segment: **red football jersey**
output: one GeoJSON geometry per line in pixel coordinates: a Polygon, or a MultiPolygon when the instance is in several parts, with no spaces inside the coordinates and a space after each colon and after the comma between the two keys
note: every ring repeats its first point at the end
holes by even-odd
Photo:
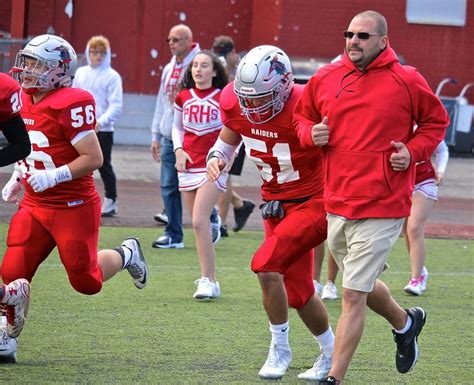
{"type": "Polygon", "coordinates": [[[31,95],[22,92],[22,116],[28,132],[32,146],[32,151],[26,159],[20,162],[26,192],[23,200],[25,204],[58,207],[64,207],[87,203],[96,199],[100,199],[96,191],[92,174],[59,184],[40,193],[36,193],[26,181],[33,170],[53,169],[69,163],[79,156],[73,145],[82,138],[86,131],[94,130],[96,121],[95,116],[95,103],[93,97],[89,92],[76,88],[60,88],[49,92],[40,102],[33,104],[31,95]]]}
{"type": "Polygon", "coordinates": [[[321,150],[317,148],[303,149],[300,143],[292,123],[293,109],[303,90],[303,86],[294,85],[289,99],[280,113],[264,124],[255,124],[251,122],[242,114],[237,97],[233,91],[233,82],[225,86],[220,99],[220,104],[222,120],[225,126],[233,130],[242,136],[247,156],[254,162],[260,171],[263,182],[261,188],[262,196],[265,201],[274,200],[290,200],[314,195],[322,197],[323,185],[321,162],[321,150]]]}
{"type": "Polygon", "coordinates": [[[4,122],[9,120],[20,112],[21,106],[21,99],[20,94],[21,88],[18,82],[6,74],[0,72],[0,123],[4,122]]]}
{"type": "Polygon", "coordinates": [[[209,149],[214,145],[223,126],[219,109],[220,89],[211,88],[206,90],[192,89],[185,89],[178,94],[175,101],[174,124],[180,131],[184,130],[183,145],[183,149],[191,156],[193,163],[186,162],[186,169],[202,168],[206,168],[206,159],[209,149]]]}

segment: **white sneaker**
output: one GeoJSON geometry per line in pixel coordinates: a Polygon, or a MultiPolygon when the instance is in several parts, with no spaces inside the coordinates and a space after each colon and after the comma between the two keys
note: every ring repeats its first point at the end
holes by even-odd
{"type": "Polygon", "coordinates": [[[112,199],[106,198],[105,197],[102,205],[101,214],[102,217],[112,217],[117,214],[118,211],[117,206],[117,201],[112,199]]]}
{"type": "Polygon", "coordinates": [[[5,285],[3,297],[0,302],[5,306],[7,313],[7,328],[8,336],[12,338],[18,337],[24,325],[29,303],[30,285],[26,279],[20,278],[5,285]]]}
{"type": "Polygon", "coordinates": [[[199,299],[207,299],[220,297],[220,287],[219,282],[215,281],[215,282],[210,281],[207,277],[203,277],[195,281],[196,286],[197,284],[197,289],[193,296],[194,298],[199,299]]]}
{"type": "Polygon", "coordinates": [[[414,278],[413,277],[405,287],[404,290],[408,293],[415,296],[419,296],[422,294],[423,288],[422,290],[423,284],[423,283],[420,277],[420,279],[414,278]]]}
{"type": "Polygon", "coordinates": [[[325,378],[328,374],[332,364],[332,357],[329,357],[323,354],[321,354],[316,360],[313,367],[302,373],[298,374],[298,379],[310,381],[320,381],[325,378]]]}
{"type": "Polygon", "coordinates": [[[423,267],[420,278],[422,281],[422,291],[425,291],[427,286],[428,276],[429,275],[428,272],[427,268],[424,265],[423,267]]]}
{"type": "Polygon", "coordinates": [[[143,254],[141,248],[139,241],[135,238],[129,238],[122,242],[121,246],[130,250],[132,254],[129,264],[126,268],[131,276],[134,280],[134,283],[137,288],[142,289],[146,286],[148,278],[148,268],[143,254]]]}
{"type": "Polygon", "coordinates": [[[15,338],[10,338],[6,330],[2,328],[0,331],[0,363],[15,363],[16,361],[17,342],[15,338]]]}
{"type": "Polygon", "coordinates": [[[218,214],[216,209],[214,209],[210,217],[210,225],[211,237],[213,245],[215,245],[220,241],[221,237],[221,228],[222,222],[221,218],[218,214]]]}
{"type": "Polygon", "coordinates": [[[335,284],[332,281],[328,280],[326,284],[324,286],[322,292],[321,299],[326,300],[334,300],[338,298],[337,292],[337,288],[335,284]]]}
{"type": "Polygon", "coordinates": [[[270,379],[278,379],[282,377],[286,372],[289,367],[292,360],[292,353],[290,348],[283,349],[275,344],[272,344],[270,347],[267,359],[262,367],[259,372],[259,376],[263,378],[270,379]]]}
{"type": "Polygon", "coordinates": [[[323,285],[319,282],[317,280],[313,280],[315,291],[317,295],[317,296],[321,297],[321,296],[323,289],[323,285]]]}

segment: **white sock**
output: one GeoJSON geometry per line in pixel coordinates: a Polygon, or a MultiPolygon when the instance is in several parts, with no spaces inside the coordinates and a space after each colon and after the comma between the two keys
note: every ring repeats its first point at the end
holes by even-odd
{"type": "Polygon", "coordinates": [[[395,330],[395,332],[399,334],[403,334],[407,332],[410,328],[412,324],[412,320],[410,316],[409,317],[408,315],[406,324],[404,328],[400,330],[395,330]]]}
{"type": "Polygon", "coordinates": [[[120,246],[123,252],[122,258],[123,260],[123,268],[125,268],[129,266],[132,256],[132,249],[131,251],[128,247],[122,246],[120,246]]]}
{"type": "Polygon", "coordinates": [[[279,346],[284,346],[288,347],[289,345],[289,341],[288,337],[289,333],[289,322],[287,321],[286,323],[278,325],[274,325],[270,323],[269,322],[270,326],[269,330],[271,331],[272,335],[272,344],[276,344],[279,346]]]}
{"type": "Polygon", "coordinates": [[[333,353],[334,347],[335,336],[330,325],[329,325],[328,329],[323,333],[317,336],[314,336],[315,340],[316,340],[320,347],[321,352],[326,356],[331,357],[333,353]]]}

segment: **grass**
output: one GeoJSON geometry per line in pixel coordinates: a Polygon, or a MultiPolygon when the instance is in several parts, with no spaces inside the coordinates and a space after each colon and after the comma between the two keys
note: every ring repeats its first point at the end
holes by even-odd
{"type": "MultiPolygon", "coordinates": [[[[217,247],[217,270],[223,296],[215,301],[203,302],[191,298],[195,288],[193,281],[199,277],[199,268],[194,249],[192,231],[186,230],[186,248],[181,250],[155,250],[150,245],[157,233],[157,229],[102,227],[100,248],[116,247],[127,236],[139,236],[150,267],[150,282],[143,291],[135,289],[127,272],[121,273],[105,284],[100,294],[93,296],[80,295],[71,288],[55,251],[40,268],[32,283],[32,296],[29,317],[19,341],[17,365],[0,365],[0,383],[5,384],[239,384],[272,383],[259,379],[257,372],[266,357],[270,339],[266,317],[262,308],[260,290],[256,277],[249,269],[251,257],[263,238],[262,232],[242,232],[222,240],[217,247]]],[[[421,358],[415,370],[407,375],[398,374],[394,364],[394,345],[388,323],[368,310],[365,331],[346,378],[346,384],[416,384],[473,383],[473,309],[474,241],[428,240],[430,278],[428,289],[422,297],[416,298],[406,295],[402,290],[409,277],[408,258],[401,239],[397,244],[389,260],[391,268],[382,275],[403,307],[423,306],[428,314],[427,324],[420,338],[421,358]]],[[[279,384],[301,384],[296,375],[313,364],[317,346],[293,309],[290,313],[290,340],[293,352],[293,364],[279,384]]],[[[340,300],[327,303],[334,331],[340,311],[340,300]]],[[[6,225],[0,225],[2,246],[7,232],[6,225]]],[[[336,282],[340,289],[340,276],[336,282]]]]}

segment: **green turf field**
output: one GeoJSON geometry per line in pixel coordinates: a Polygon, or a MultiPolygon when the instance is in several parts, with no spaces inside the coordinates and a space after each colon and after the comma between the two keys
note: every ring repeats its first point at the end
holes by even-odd
{"type": "MultiPolygon", "coordinates": [[[[243,231],[223,240],[217,245],[217,271],[223,296],[215,301],[201,302],[193,299],[194,280],[199,278],[199,268],[191,230],[186,231],[186,248],[181,250],[155,250],[150,245],[158,230],[102,227],[100,248],[115,248],[127,236],[139,236],[150,268],[150,278],[147,288],[136,290],[127,272],[123,272],[105,284],[101,293],[90,297],[78,294],[70,286],[56,253],[41,266],[33,282],[30,312],[19,342],[18,364],[0,365],[0,384],[7,384],[238,384],[273,383],[259,379],[258,372],[266,357],[270,339],[267,322],[260,300],[260,290],[256,277],[249,269],[250,259],[263,237],[263,233],[243,231]]],[[[474,384],[473,360],[474,356],[473,337],[474,241],[428,240],[429,258],[427,264],[430,275],[428,289],[422,297],[417,298],[406,295],[402,290],[409,277],[409,262],[401,239],[397,244],[389,260],[391,268],[383,274],[395,297],[404,307],[421,306],[427,311],[427,323],[420,337],[421,357],[413,373],[402,375],[396,371],[394,361],[395,347],[390,328],[386,321],[368,311],[364,335],[347,374],[345,384],[474,384]]],[[[312,366],[317,350],[316,344],[294,311],[290,311],[290,340],[294,362],[280,384],[305,383],[296,379],[298,373],[312,366]]],[[[340,300],[327,303],[334,331],[340,311],[340,300]]],[[[0,225],[3,246],[7,225],[0,225]]],[[[340,291],[340,276],[336,283],[340,291]]]]}

